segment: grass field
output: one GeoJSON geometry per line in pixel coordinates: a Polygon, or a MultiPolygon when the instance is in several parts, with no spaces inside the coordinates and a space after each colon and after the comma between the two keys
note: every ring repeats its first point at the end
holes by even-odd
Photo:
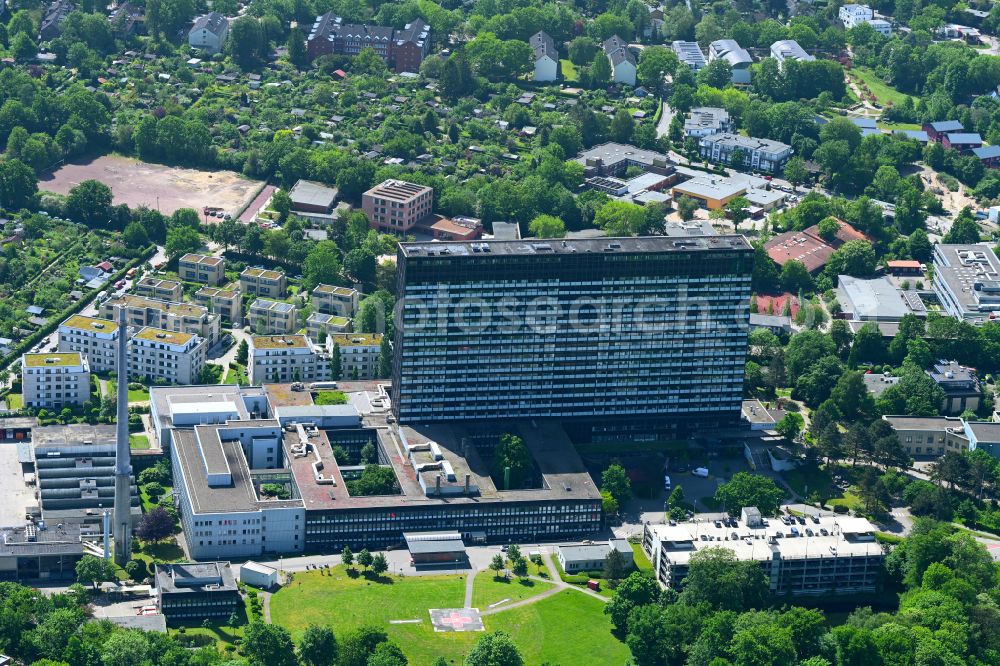
{"type": "Polygon", "coordinates": [[[6,396],[7,406],[8,410],[18,410],[24,408],[24,402],[22,394],[10,393],[6,396]]]}
{"type": "MultiPolygon", "coordinates": [[[[273,596],[270,603],[271,619],[290,630],[296,640],[310,623],[328,624],[338,636],[363,625],[372,625],[384,630],[403,650],[412,666],[429,666],[440,656],[459,664],[481,633],[434,633],[427,609],[462,607],[464,598],[465,576],[421,576],[393,578],[391,582],[373,582],[361,576],[350,577],[343,566],[325,572],[296,573],[292,582],[273,596]],[[393,620],[421,620],[414,624],[389,624],[393,620]]],[[[484,621],[487,631],[504,630],[511,634],[520,648],[526,664],[585,664],[619,666],[627,661],[628,649],[612,636],[610,621],[603,613],[603,602],[582,593],[566,590],[538,602],[485,617],[484,621]]],[[[548,589],[550,584],[535,581],[533,586],[524,588],[515,580],[510,583],[494,582],[492,571],[486,571],[477,576],[473,595],[474,605],[506,598],[527,598],[548,589]]]]}
{"type": "Polygon", "coordinates": [[[502,578],[496,579],[492,570],[486,570],[478,573],[475,579],[472,605],[477,608],[484,609],[495,603],[507,599],[514,602],[534,596],[552,588],[553,584],[529,579],[519,580],[514,577],[508,580],[502,578]]]}
{"type": "Polygon", "coordinates": [[[563,78],[567,81],[578,81],[578,76],[575,65],[569,59],[562,59],[560,62],[563,78]]]}
{"type": "Polygon", "coordinates": [[[850,71],[866,84],[873,95],[874,94],[880,104],[885,105],[890,102],[894,105],[900,104],[909,96],[900,92],[888,85],[877,76],[873,71],[863,67],[856,67],[850,71]]]}
{"type": "Polygon", "coordinates": [[[223,384],[240,385],[248,385],[249,381],[247,371],[245,367],[238,364],[236,369],[231,368],[227,369],[223,382],[223,384]]]}
{"type": "Polygon", "coordinates": [[[129,435],[130,449],[141,450],[147,450],[151,448],[147,435],[129,435]]]}
{"type": "Polygon", "coordinates": [[[634,562],[637,570],[641,572],[644,571],[653,571],[652,565],[640,543],[632,543],[631,546],[634,553],[634,562]]]}
{"type": "Polygon", "coordinates": [[[128,400],[130,404],[140,402],[148,402],[150,398],[149,391],[144,389],[145,390],[134,390],[130,389],[128,392],[128,400]]]}

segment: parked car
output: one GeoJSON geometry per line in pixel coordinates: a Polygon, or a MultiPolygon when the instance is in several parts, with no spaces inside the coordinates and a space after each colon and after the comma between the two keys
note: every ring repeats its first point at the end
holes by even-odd
{"type": "Polygon", "coordinates": [[[692,470],[692,475],[704,478],[706,478],[709,476],[709,472],[707,468],[703,467],[699,467],[692,470]]]}

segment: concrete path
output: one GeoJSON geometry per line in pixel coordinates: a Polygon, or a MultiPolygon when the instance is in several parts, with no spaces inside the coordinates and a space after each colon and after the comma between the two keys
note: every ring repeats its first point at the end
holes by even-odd
{"type": "Polygon", "coordinates": [[[259,591],[258,593],[262,603],[264,621],[269,624],[272,623],[270,610],[271,592],[259,591]]]}
{"type": "Polygon", "coordinates": [[[464,607],[467,608],[472,608],[472,603],[475,579],[478,571],[474,569],[469,571],[466,577],[464,607]]]}

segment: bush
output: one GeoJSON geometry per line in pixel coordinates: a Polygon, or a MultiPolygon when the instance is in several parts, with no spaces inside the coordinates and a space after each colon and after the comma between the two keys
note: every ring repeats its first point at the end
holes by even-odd
{"type": "Polygon", "coordinates": [[[845,514],[849,511],[847,506],[838,504],[833,507],[834,513],[841,514],[845,514]]]}

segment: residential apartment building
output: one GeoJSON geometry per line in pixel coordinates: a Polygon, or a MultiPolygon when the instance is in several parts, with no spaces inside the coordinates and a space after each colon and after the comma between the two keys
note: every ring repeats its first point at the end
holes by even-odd
{"type": "Polygon", "coordinates": [[[360,297],[359,291],[351,288],[319,284],[311,292],[311,302],[314,311],[326,314],[331,314],[349,318],[354,316],[358,309],[360,297]]]}
{"type": "Polygon", "coordinates": [[[731,65],[731,81],[737,85],[749,85],[751,81],[750,68],[753,62],[751,55],[734,40],[729,39],[715,40],[709,44],[708,61],[710,63],[718,59],[725,59],[731,65]]]}
{"type": "Polygon", "coordinates": [[[402,234],[411,231],[417,224],[426,220],[431,216],[433,207],[433,188],[404,181],[389,179],[363,193],[362,208],[368,218],[372,228],[382,232],[402,234]]]}
{"type": "Polygon", "coordinates": [[[847,31],[859,25],[867,23],[877,32],[887,37],[891,35],[891,24],[886,20],[874,18],[874,12],[868,5],[861,5],[851,4],[840,7],[838,16],[847,31]]]}
{"type": "Polygon", "coordinates": [[[892,427],[896,433],[902,446],[908,455],[918,458],[939,457],[948,452],[961,453],[969,449],[969,441],[964,429],[964,422],[961,418],[944,416],[930,417],[888,415],[883,417],[892,427]]]}
{"type": "Polygon", "coordinates": [[[328,336],[337,334],[350,332],[351,326],[351,320],[345,317],[317,312],[312,312],[308,318],[306,324],[307,335],[310,339],[318,344],[323,344],[328,336]]]}
{"type": "Polygon", "coordinates": [[[39,28],[39,41],[48,41],[56,38],[60,36],[62,32],[62,25],[68,15],[74,11],[76,7],[73,3],[68,0],[53,0],[46,8],[41,20],[39,28]]]}
{"type": "Polygon", "coordinates": [[[626,41],[615,35],[603,42],[602,48],[611,66],[613,82],[632,86],[636,86],[637,62],[635,56],[630,50],[626,41]]]}
{"type": "Polygon", "coordinates": [[[756,509],[746,508],[735,528],[724,525],[715,528],[711,522],[684,522],[676,525],[648,524],[643,529],[643,547],[650,559],[656,579],[664,589],[679,589],[687,574],[692,555],[707,548],[724,548],[731,551],[739,561],[758,561],[768,578],[770,593],[774,596],[822,596],[876,592],[885,554],[875,537],[875,528],[867,519],[842,516],[823,516],[808,522],[805,527],[790,527],[773,518],[764,526],[756,509]]]}
{"type": "Polygon", "coordinates": [[[138,295],[168,301],[183,302],[183,285],[178,281],[162,279],[154,277],[145,277],[135,284],[135,293],[138,295]]]}
{"type": "Polygon", "coordinates": [[[584,239],[538,242],[521,241],[401,243],[397,257],[400,310],[394,342],[392,407],[400,423],[546,417],[577,420],[597,438],[631,430],[682,429],[688,425],[739,423],[749,310],[752,249],[742,235],[682,238],[654,237],[584,239]],[[475,321],[466,321],[468,298],[479,304],[475,321]],[[687,308],[691,302],[700,304],[696,313],[687,308]]]}
{"type": "Polygon", "coordinates": [[[199,305],[164,301],[157,299],[127,294],[121,297],[108,300],[101,304],[100,316],[105,319],[115,318],[115,309],[120,305],[126,308],[128,325],[137,329],[149,326],[175,332],[189,333],[206,339],[210,348],[218,341],[220,336],[220,316],[199,305]]]}
{"type": "Polygon", "coordinates": [[[305,335],[255,335],[250,338],[248,371],[251,384],[256,385],[268,383],[327,381],[331,380],[331,367],[329,355],[325,349],[310,342],[305,335]]]}
{"type": "Polygon", "coordinates": [[[416,19],[399,30],[386,26],[344,23],[342,18],[329,12],[316,18],[307,38],[307,51],[311,59],[330,54],[355,56],[366,48],[372,49],[397,72],[418,72],[422,61],[429,53],[431,27],[421,19],[416,19]]]}
{"type": "Polygon", "coordinates": [[[262,298],[258,298],[250,306],[248,316],[248,322],[253,332],[263,335],[293,334],[298,328],[298,309],[291,304],[262,298]]]}
{"type": "Polygon", "coordinates": [[[86,358],[91,371],[99,373],[112,372],[116,370],[116,342],[119,328],[117,323],[108,319],[101,319],[79,315],[72,315],[58,327],[58,350],[62,353],[79,352],[86,358]]]}
{"type": "Polygon", "coordinates": [[[815,57],[806,53],[804,49],[794,40],[781,40],[772,44],[770,48],[771,57],[775,58],[779,64],[783,64],[786,60],[790,60],[802,62],[815,61],[815,57]]]}
{"type": "Polygon", "coordinates": [[[229,20],[223,15],[217,12],[211,12],[196,19],[188,35],[189,47],[203,50],[210,54],[221,53],[225,47],[229,29],[229,20]]]}
{"type": "Polygon", "coordinates": [[[706,58],[697,42],[691,42],[678,40],[672,42],[671,46],[672,50],[676,53],[681,63],[686,65],[695,73],[707,65],[706,58]]]}
{"type": "Polygon", "coordinates": [[[981,323],[989,319],[992,313],[1000,312],[1000,261],[990,246],[984,243],[968,245],[948,244],[934,245],[933,254],[934,276],[933,287],[940,303],[947,313],[953,317],[973,323],[981,323]]]}
{"type": "Polygon", "coordinates": [[[211,312],[217,314],[224,320],[234,324],[242,321],[243,315],[242,295],[239,289],[229,289],[205,286],[198,290],[194,296],[195,302],[206,308],[211,312]]]}
{"type": "Polygon", "coordinates": [[[23,354],[21,362],[22,392],[25,406],[41,408],[58,408],[84,405],[90,397],[91,372],[86,357],[77,351],[68,353],[41,353],[23,354]]]}
{"type": "Polygon", "coordinates": [[[713,107],[697,107],[691,109],[684,121],[684,136],[698,138],[725,132],[731,132],[733,128],[731,116],[725,109],[713,107]]]}
{"type": "Polygon", "coordinates": [[[131,338],[129,350],[130,358],[130,376],[142,377],[149,381],[186,385],[201,383],[198,378],[206,364],[207,341],[201,337],[187,333],[169,331],[150,327],[145,327],[131,338]]]}
{"type": "Polygon", "coordinates": [[[702,157],[713,162],[774,173],[780,171],[792,154],[792,146],[773,140],[748,137],[732,133],[720,133],[700,138],[699,149],[702,157]],[[739,159],[734,160],[737,155],[739,159]]]}
{"type": "Polygon", "coordinates": [[[240,275],[239,281],[242,292],[252,295],[276,298],[284,298],[287,292],[287,278],[284,272],[247,267],[240,275]]]}
{"type": "Polygon", "coordinates": [[[346,333],[329,335],[325,343],[332,360],[335,354],[339,354],[341,370],[340,376],[333,379],[375,379],[378,375],[378,369],[383,334],[346,333]]]}
{"type": "Polygon", "coordinates": [[[225,258],[219,257],[190,253],[181,257],[178,263],[178,275],[184,281],[201,283],[216,287],[225,281],[225,258]]]}
{"type": "Polygon", "coordinates": [[[552,38],[544,32],[540,31],[531,37],[529,42],[534,54],[534,80],[546,82],[554,81],[558,78],[559,70],[559,55],[552,38]]]}

